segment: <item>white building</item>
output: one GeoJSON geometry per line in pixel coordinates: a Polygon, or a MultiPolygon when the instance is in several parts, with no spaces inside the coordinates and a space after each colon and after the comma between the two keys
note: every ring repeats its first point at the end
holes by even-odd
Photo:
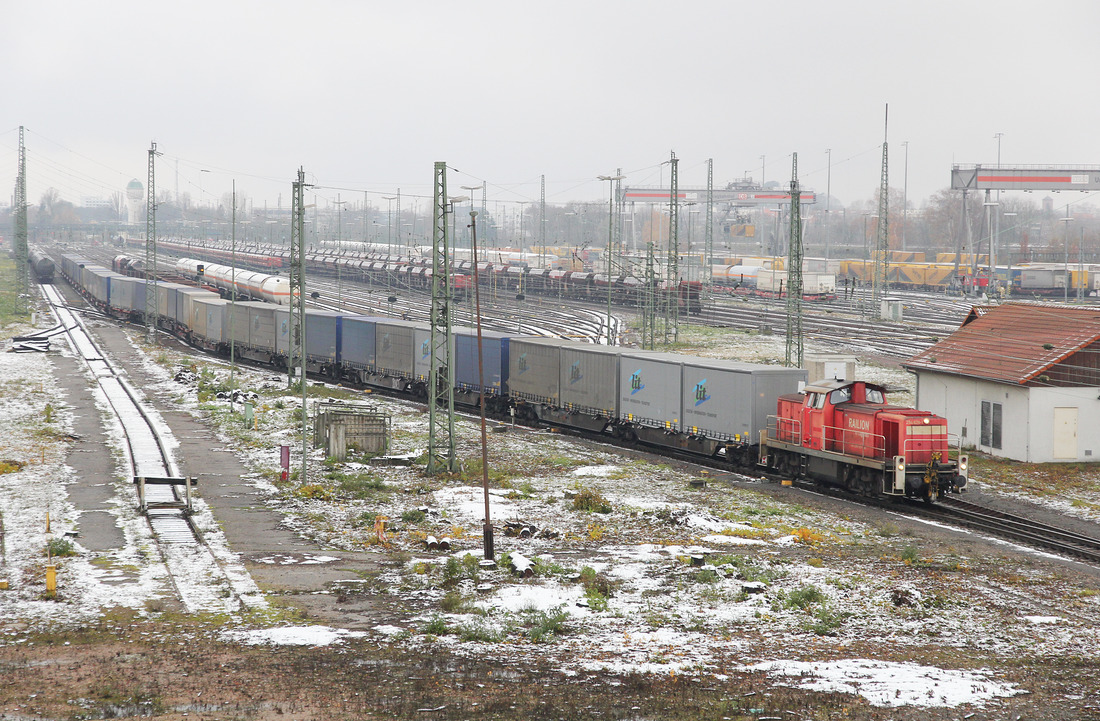
{"type": "Polygon", "coordinates": [[[994,307],[975,307],[956,332],[902,365],[917,375],[916,406],[947,417],[951,431],[960,433],[963,446],[975,448],[993,455],[1028,462],[1067,462],[1100,460],[1100,309],[1068,307],[1050,304],[1011,303],[994,307]]]}

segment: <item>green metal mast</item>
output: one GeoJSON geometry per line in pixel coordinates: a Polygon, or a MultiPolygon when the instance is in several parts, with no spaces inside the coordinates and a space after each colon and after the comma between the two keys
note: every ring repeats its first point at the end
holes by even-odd
{"type": "Polygon", "coordinates": [[[310,435],[307,431],[308,425],[308,394],[306,348],[305,304],[306,294],[304,273],[305,253],[304,218],[305,214],[304,191],[307,186],[304,180],[304,169],[300,168],[297,174],[297,180],[292,182],[291,239],[289,277],[289,332],[290,340],[287,360],[288,370],[288,387],[293,383],[296,358],[298,363],[300,385],[302,396],[301,416],[302,422],[302,462],[299,484],[307,483],[308,444],[310,435]]]}
{"type": "Polygon", "coordinates": [[[669,238],[665,278],[666,282],[665,303],[665,327],[664,341],[666,345],[676,342],[678,338],[679,322],[679,250],[678,233],[679,227],[678,218],[679,214],[678,191],[678,160],[673,152],[670,161],[671,168],[670,179],[671,186],[670,195],[669,238]]]}
{"type": "Polygon", "coordinates": [[[881,302],[885,289],[888,267],[889,239],[888,204],[888,106],[887,104],[885,121],[879,204],[878,232],[873,266],[872,307],[872,317],[881,318],[881,302]]]}
{"type": "Polygon", "coordinates": [[[431,343],[429,390],[429,442],[427,472],[431,474],[442,472],[455,472],[459,470],[454,423],[454,366],[452,360],[452,341],[451,282],[449,269],[446,172],[446,162],[435,162],[433,205],[432,283],[430,320],[431,326],[431,343]],[[442,420],[438,417],[441,412],[446,414],[442,420]]]}
{"type": "Polygon", "coordinates": [[[786,351],[785,366],[801,367],[803,362],[802,302],[803,294],[803,284],[802,269],[803,265],[802,224],[800,208],[800,191],[797,173],[797,153],[793,153],[792,178],[790,184],[791,203],[790,208],[790,231],[787,276],[786,319],[786,351]]]}
{"type": "Polygon", "coordinates": [[[658,283],[655,271],[655,263],[654,242],[648,241],[647,246],[645,269],[644,302],[642,321],[642,348],[646,350],[654,350],[656,343],[656,320],[658,283]]]}
{"type": "Polygon", "coordinates": [[[704,266],[703,273],[704,297],[709,298],[712,280],[713,250],[713,205],[714,201],[713,186],[713,159],[707,159],[707,192],[705,218],[704,266]]]}
{"type": "MultiPolygon", "coordinates": [[[[539,221],[539,268],[547,268],[546,258],[547,260],[545,233],[546,216],[545,211],[545,175],[540,175],[541,183],[539,221]]],[[[471,198],[471,208],[473,204],[473,200],[471,198]]]]}
{"type": "Polygon", "coordinates": [[[145,281],[145,322],[147,342],[156,343],[156,322],[158,311],[157,274],[156,201],[155,168],[155,159],[158,154],[155,140],[148,151],[146,208],[145,281]]]}
{"type": "Polygon", "coordinates": [[[15,203],[14,227],[17,268],[17,289],[16,312],[21,315],[28,312],[29,304],[30,282],[26,183],[26,154],[24,140],[24,126],[19,126],[18,164],[14,203],[15,203]]]}

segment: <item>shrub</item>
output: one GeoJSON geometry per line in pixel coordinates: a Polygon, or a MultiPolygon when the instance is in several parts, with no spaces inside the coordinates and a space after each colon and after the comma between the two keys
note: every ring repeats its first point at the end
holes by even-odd
{"type": "Polygon", "coordinates": [[[325,501],[331,501],[333,498],[331,491],[325,487],[318,484],[304,484],[294,489],[293,493],[296,497],[310,499],[325,501]]]}
{"type": "Polygon", "coordinates": [[[910,545],[905,547],[900,554],[901,559],[907,564],[917,563],[920,559],[920,552],[918,548],[910,545]]]}
{"type": "Polygon", "coordinates": [[[411,509],[403,512],[401,516],[401,520],[407,523],[419,523],[423,521],[426,516],[424,512],[418,509],[411,509]]]}
{"type": "Polygon", "coordinates": [[[438,636],[445,635],[451,632],[451,628],[445,618],[437,614],[432,616],[431,618],[421,629],[422,633],[438,636]]]}

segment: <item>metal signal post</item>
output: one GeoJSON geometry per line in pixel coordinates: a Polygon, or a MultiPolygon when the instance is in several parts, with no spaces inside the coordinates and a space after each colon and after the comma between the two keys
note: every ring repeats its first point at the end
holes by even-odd
{"type": "Polygon", "coordinates": [[[443,471],[454,472],[459,470],[455,439],[454,418],[454,366],[452,360],[452,326],[450,265],[448,247],[446,162],[435,162],[433,205],[434,209],[430,324],[431,328],[430,342],[429,411],[429,440],[427,472],[433,474],[443,471]],[[445,413],[445,418],[439,419],[440,412],[445,413]]]}

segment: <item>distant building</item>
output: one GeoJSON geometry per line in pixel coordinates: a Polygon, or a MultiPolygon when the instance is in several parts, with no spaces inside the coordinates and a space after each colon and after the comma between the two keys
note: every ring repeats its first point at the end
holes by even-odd
{"type": "Polygon", "coordinates": [[[81,203],[82,207],[94,209],[109,209],[113,207],[112,200],[96,197],[86,196],[82,198],[81,203]]]}
{"type": "Polygon", "coordinates": [[[964,447],[973,447],[992,455],[1028,462],[1100,461],[1100,309],[1068,307],[1051,304],[1011,303],[997,307],[974,307],[957,332],[902,364],[917,375],[916,406],[948,418],[950,432],[959,434],[964,447]]]}

